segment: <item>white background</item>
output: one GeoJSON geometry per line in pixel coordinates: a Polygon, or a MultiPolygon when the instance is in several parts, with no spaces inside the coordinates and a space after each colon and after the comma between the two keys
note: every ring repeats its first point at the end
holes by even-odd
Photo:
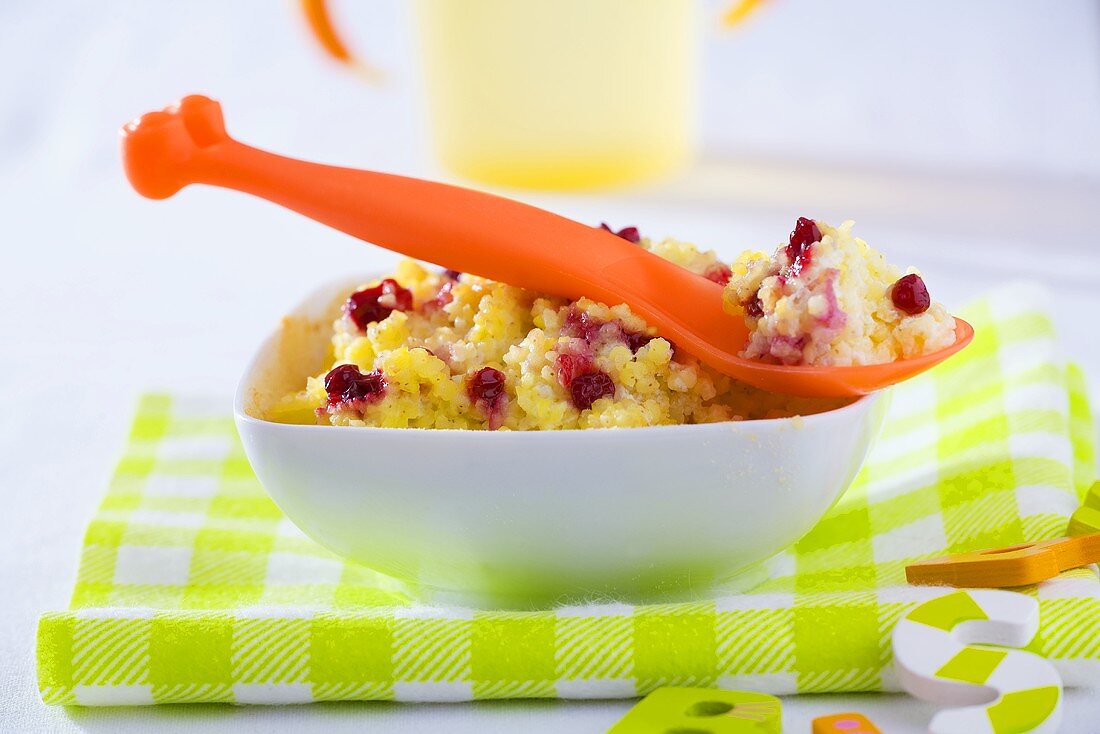
{"type": "MultiPolygon", "coordinates": [[[[117,164],[115,132],[124,120],[192,91],[222,99],[231,131],[249,142],[300,157],[438,177],[425,146],[410,21],[398,0],[342,7],[361,44],[390,74],[386,87],[371,90],[331,67],[306,43],[289,5],[262,2],[110,3],[7,2],[0,7],[0,392],[0,589],[0,731],[340,731],[603,732],[631,703],[506,702],[456,706],[330,705],[276,709],[200,706],[115,710],[66,710],[41,706],[32,679],[33,628],[39,612],[66,606],[83,531],[121,447],[135,394],[157,388],[229,395],[250,352],[284,309],[324,279],[386,267],[391,256],[262,203],[221,191],[192,189],[167,202],[146,202],[129,191],[117,164]]],[[[1094,2],[829,2],[776,0],[744,29],[707,40],[704,91],[705,161],[678,181],[620,195],[525,197],[585,221],[635,224],[655,235],[675,233],[732,256],[744,246],[772,246],[800,215],[858,219],[860,233],[901,265],[919,264],[937,296],[953,307],[994,285],[1025,277],[1046,283],[1056,296],[1051,304],[1069,356],[1085,365],[1094,395],[1100,395],[1098,218],[1100,199],[1100,10],[1094,2]]],[[[920,732],[933,709],[903,696],[806,696],[784,701],[787,732],[808,731],[812,716],[854,709],[866,712],[887,732],[920,732]]],[[[1100,696],[1070,693],[1064,732],[1095,732],[1100,696]]]]}

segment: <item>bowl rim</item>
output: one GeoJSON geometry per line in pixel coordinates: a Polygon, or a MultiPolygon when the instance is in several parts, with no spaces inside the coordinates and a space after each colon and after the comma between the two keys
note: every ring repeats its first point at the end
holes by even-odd
{"type": "MultiPolygon", "coordinates": [[[[422,440],[428,435],[453,438],[457,436],[494,436],[478,440],[559,440],[545,437],[562,435],[572,437],[582,435],[591,440],[612,440],[627,436],[651,435],[672,432],[677,434],[710,433],[717,430],[738,433],[748,432],[753,429],[766,430],[801,427],[808,428],[868,409],[890,390],[885,390],[859,396],[849,404],[823,412],[789,417],[724,421],[710,423],[576,429],[536,430],[519,431],[507,430],[494,431],[450,428],[394,428],[374,426],[346,426],[291,424],[270,421],[250,415],[244,408],[245,397],[251,385],[251,378],[261,360],[273,347],[280,335],[281,327],[276,325],[253,353],[238,381],[234,397],[233,411],[236,424],[282,432],[322,431],[350,433],[376,436],[385,435],[415,436],[422,440]],[[521,436],[544,436],[540,439],[504,438],[521,436]]],[[[286,315],[293,314],[310,302],[336,290],[382,276],[371,274],[357,278],[345,277],[331,280],[306,293],[286,315]]]]}
{"type": "Polygon", "coordinates": [[[668,424],[645,426],[542,430],[487,430],[444,428],[395,428],[375,426],[346,426],[291,424],[265,420],[246,414],[239,397],[234,403],[234,413],[237,423],[279,431],[323,431],[377,435],[414,435],[422,438],[426,435],[465,436],[546,436],[557,435],[576,436],[581,435],[596,440],[603,440],[607,437],[625,434],[674,432],[678,434],[721,431],[747,432],[752,429],[767,430],[779,428],[809,428],[821,423],[845,417],[848,412],[862,412],[883,396],[881,392],[860,396],[848,405],[819,413],[778,418],[737,420],[695,424],[668,424]]]}

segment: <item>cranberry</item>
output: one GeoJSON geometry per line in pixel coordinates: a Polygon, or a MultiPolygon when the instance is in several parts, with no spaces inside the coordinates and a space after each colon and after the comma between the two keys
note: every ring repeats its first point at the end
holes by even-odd
{"type": "Polygon", "coordinates": [[[412,309],[413,299],[410,291],[402,287],[392,279],[385,279],[379,285],[352,293],[344,307],[344,311],[360,330],[365,330],[368,324],[383,320],[395,310],[406,311],[412,309]]]}
{"type": "Polygon", "coordinates": [[[460,276],[462,272],[450,269],[444,269],[443,274],[447,279],[452,280],[457,280],[460,276]]]}
{"type": "Polygon", "coordinates": [[[572,308],[567,315],[563,327],[563,333],[569,336],[583,339],[586,344],[592,344],[607,323],[593,319],[588,313],[572,308]]]}
{"type": "Polygon", "coordinates": [[[707,268],[703,274],[707,279],[722,285],[728,284],[732,276],[732,272],[730,267],[722,263],[715,263],[707,268]]]}
{"type": "Polygon", "coordinates": [[[635,332],[628,332],[624,330],[623,335],[626,342],[632,353],[636,353],[641,348],[646,345],[655,338],[647,334],[635,332]]]}
{"type": "Polygon", "coordinates": [[[593,371],[574,377],[570,385],[570,391],[573,404],[581,410],[590,408],[594,402],[601,398],[613,395],[615,391],[615,385],[609,375],[600,371],[593,371]]]}
{"type": "Polygon", "coordinates": [[[457,281],[452,279],[444,282],[435,296],[424,304],[424,310],[427,312],[437,311],[453,301],[453,288],[457,281]]]}
{"type": "Polygon", "coordinates": [[[638,244],[641,239],[640,233],[637,227],[631,226],[620,229],[616,234],[620,237],[634,244],[638,244]]]}
{"type": "Polygon", "coordinates": [[[601,222],[599,228],[613,234],[634,244],[638,244],[641,239],[640,233],[637,227],[629,226],[621,229],[617,232],[605,223],[601,222]]]}
{"type": "Polygon", "coordinates": [[[344,364],[334,368],[325,376],[324,383],[330,405],[336,405],[340,403],[353,403],[359,401],[376,401],[381,399],[384,394],[387,384],[384,376],[381,371],[373,371],[363,374],[355,364],[344,364]]]}
{"type": "Polygon", "coordinates": [[[592,359],[590,355],[586,354],[567,354],[559,354],[556,364],[558,380],[563,387],[569,388],[576,377],[591,370],[592,364],[592,359]]]}
{"type": "Polygon", "coordinates": [[[891,290],[892,301],[896,308],[910,315],[916,315],[924,312],[931,306],[931,299],[925,283],[918,274],[908,274],[896,281],[891,290]]]}
{"type": "Polygon", "coordinates": [[[467,381],[467,393],[470,399],[488,418],[489,428],[494,430],[500,427],[504,421],[504,405],[507,398],[505,391],[505,376],[501,371],[491,367],[483,367],[471,375],[467,381]]]}
{"type": "Polygon", "coordinates": [[[821,240],[821,233],[814,220],[801,216],[796,223],[795,229],[791,232],[786,252],[789,262],[788,268],[791,275],[798,275],[810,261],[813,244],[821,240]]]}
{"type": "MultiPolygon", "coordinates": [[[[567,314],[562,330],[564,335],[585,340],[585,344],[591,346],[598,341],[605,342],[609,340],[620,340],[626,343],[633,353],[650,342],[654,337],[644,333],[627,330],[618,319],[607,322],[601,321],[593,318],[587,313],[574,308],[567,314]]],[[[562,384],[568,387],[568,381],[563,380],[562,384]]]]}
{"type": "Polygon", "coordinates": [[[744,305],[745,313],[749,316],[755,318],[760,318],[764,316],[762,302],[759,296],[754,296],[748,303],[744,305]]]}
{"type": "Polygon", "coordinates": [[[469,377],[467,384],[467,392],[472,401],[484,401],[492,403],[504,394],[505,376],[501,371],[491,367],[484,367],[469,377]]]}

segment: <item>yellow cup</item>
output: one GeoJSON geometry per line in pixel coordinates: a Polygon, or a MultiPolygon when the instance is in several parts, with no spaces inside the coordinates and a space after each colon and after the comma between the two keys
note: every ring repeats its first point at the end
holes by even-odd
{"type": "MultiPolygon", "coordinates": [[[[440,161],[454,173],[488,184],[545,189],[575,189],[609,187],[656,178],[688,162],[695,148],[696,90],[699,38],[698,4],[692,0],[417,0],[417,15],[432,132],[440,161]]],[[[305,0],[308,7],[324,0],[305,0]]]]}

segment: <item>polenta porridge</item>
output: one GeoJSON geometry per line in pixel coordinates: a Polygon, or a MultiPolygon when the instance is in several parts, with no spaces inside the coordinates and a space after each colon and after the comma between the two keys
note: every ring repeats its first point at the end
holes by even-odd
{"type": "MultiPolygon", "coordinates": [[[[658,335],[625,305],[552,297],[464,273],[431,269],[411,260],[403,260],[390,276],[367,283],[350,294],[333,326],[327,370],[305,379],[302,389],[281,399],[266,416],[278,422],[411,428],[540,430],[667,425],[781,417],[822,412],[851,402],[846,399],[801,398],[765,392],[718,373],[658,335]]],[[[658,255],[722,284],[728,281],[731,269],[713,253],[671,238],[654,242],[628,227],[615,233],[658,255]]]]}
{"type": "MultiPolygon", "coordinates": [[[[758,419],[813,414],[846,405],[851,399],[802,398],[763,391],[721,374],[660,336],[625,305],[553,297],[468,274],[434,269],[404,259],[390,276],[366,283],[349,294],[332,328],[330,351],[323,373],[307,377],[301,389],[280,399],[266,417],[279,422],[403,428],[541,430],[652,426],[758,419]]],[[[844,365],[876,363],[920,354],[950,345],[954,338],[954,320],[939,303],[932,302],[918,272],[903,274],[851,233],[851,221],[837,227],[801,217],[789,239],[772,256],[747,251],[730,267],[711,252],[676,239],[650,240],[633,227],[609,231],[692,272],[724,285],[724,306],[733,318],[744,318],[751,334],[741,356],[784,364],[844,365]]]]}

